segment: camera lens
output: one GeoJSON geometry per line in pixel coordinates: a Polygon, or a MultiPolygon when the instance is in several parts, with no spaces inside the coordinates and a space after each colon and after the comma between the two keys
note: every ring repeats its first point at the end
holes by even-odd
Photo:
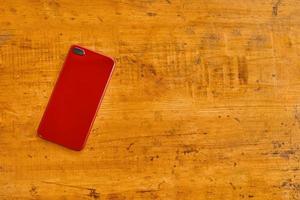
{"type": "Polygon", "coordinates": [[[77,47],[74,47],[73,49],[73,53],[74,53],[81,56],[85,55],[85,54],[84,50],[77,47]]]}

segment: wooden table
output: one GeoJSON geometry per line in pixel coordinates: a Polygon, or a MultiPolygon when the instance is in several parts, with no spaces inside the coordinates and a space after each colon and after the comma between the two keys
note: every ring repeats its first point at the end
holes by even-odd
{"type": "Polygon", "coordinates": [[[300,199],[300,6],[300,2],[295,0],[264,1],[260,0],[141,0],[128,1],[122,0],[57,1],[43,0],[2,0],[0,4],[0,199],[102,199],[106,200],[149,199],[185,200],[208,199],[214,200],[247,199],[281,200],[300,199]],[[36,136],[36,130],[67,52],[71,44],[79,44],[96,51],[103,52],[117,59],[117,64],[101,108],[96,119],[86,147],[82,152],[75,152],[43,140],[36,136]]]}

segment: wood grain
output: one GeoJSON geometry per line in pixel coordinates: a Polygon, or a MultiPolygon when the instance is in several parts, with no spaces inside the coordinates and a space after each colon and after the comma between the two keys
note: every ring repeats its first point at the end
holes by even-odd
{"type": "Polygon", "coordinates": [[[93,199],[116,200],[139,199],[202,200],[246,199],[283,200],[300,199],[300,67],[300,2],[296,0],[209,0],[135,0],[131,1],[121,0],[58,1],[52,0],[1,0],[0,8],[0,199],[93,199]],[[82,152],[74,152],[36,137],[36,130],[61,67],[67,51],[71,44],[79,44],[91,49],[110,55],[117,60],[116,68],[86,147],[82,152]]]}

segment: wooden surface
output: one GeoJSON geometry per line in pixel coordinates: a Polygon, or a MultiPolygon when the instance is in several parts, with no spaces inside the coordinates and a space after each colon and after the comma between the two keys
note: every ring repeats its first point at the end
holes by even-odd
{"type": "Polygon", "coordinates": [[[1,0],[0,5],[0,199],[100,199],[105,200],[150,199],[185,200],[206,199],[210,200],[245,199],[283,200],[300,199],[300,43],[300,2],[296,0],[265,1],[261,0],[166,0],[119,1],[91,0],[87,1],[1,0]],[[78,44],[112,56],[117,59],[117,65],[85,149],[80,152],[74,152],[36,137],[36,130],[61,67],[67,51],[71,44],[78,44]]]}

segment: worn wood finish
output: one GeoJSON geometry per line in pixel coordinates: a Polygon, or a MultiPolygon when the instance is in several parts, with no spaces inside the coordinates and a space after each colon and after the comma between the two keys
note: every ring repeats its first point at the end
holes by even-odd
{"type": "Polygon", "coordinates": [[[300,52],[300,2],[295,0],[264,1],[260,0],[179,0],[107,1],[91,0],[87,1],[1,0],[0,8],[0,199],[96,199],[113,200],[136,199],[176,199],[180,200],[209,199],[213,200],[234,199],[265,199],[276,200],[300,199],[300,177],[299,173],[300,145],[300,52]],[[117,62],[116,68],[86,147],[82,152],[74,152],[36,137],[36,130],[70,44],[80,44],[97,51],[101,51],[116,58],[117,62]]]}

